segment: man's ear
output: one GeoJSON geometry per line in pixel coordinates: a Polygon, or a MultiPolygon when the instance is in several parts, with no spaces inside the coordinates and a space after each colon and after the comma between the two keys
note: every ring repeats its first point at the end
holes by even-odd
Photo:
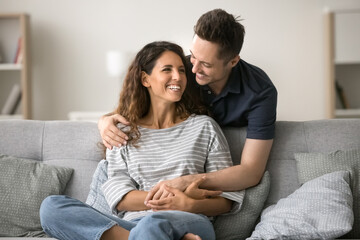
{"type": "Polygon", "coordinates": [[[142,70],[141,82],[142,80],[142,85],[146,87],[150,87],[150,85],[148,81],[148,74],[143,71],[142,70]]]}
{"type": "Polygon", "coordinates": [[[233,67],[239,62],[240,58],[240,56],[238,55],[236,56],[232,59],[230,61],[231,66],[233,67]]]}

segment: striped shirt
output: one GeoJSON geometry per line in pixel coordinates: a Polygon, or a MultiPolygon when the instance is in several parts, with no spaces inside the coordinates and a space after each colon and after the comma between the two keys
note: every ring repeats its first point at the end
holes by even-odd
{"type": "MultiPolygon", "coordinates": [[[[130,144],[119,148],[114,146],[112,150],[107,149],[106,156],[108,163],[108,179],[102,187],[106,199],[114,214],[129,220],[141,217],[152,211],[118,212],[116,206],[128,192],[134,190],[149,191],[160,181],[174,178],[185,175],[217,171],[232,165],[229,149],[226,139],[217,123],[211,117],[200,115],[191,115],[188,119],[170,128],[162,129],[150,129],[138,126],[141,136],[137,144],[139,147],[137,148],[130,144]]],[[[231,213],[235,213],[240,210],[245,191],[239,191],[237,192],[224,192],[222,196],[234,201],[233,207],[231,213]]]]}

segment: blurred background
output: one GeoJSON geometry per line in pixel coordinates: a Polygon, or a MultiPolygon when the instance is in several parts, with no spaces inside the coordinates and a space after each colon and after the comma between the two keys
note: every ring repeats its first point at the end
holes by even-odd
{"type": "MultiPolygon", "coordinates": [[[[245,40],[240,56],[244,60],[261,68],[270,76],[278,91],[278,120],[292,120],[297,121],[330,118],[334,117],[335,97],[332,83],[329,79],[330,72],[329,57],[328,21],[326,16],[331,12],[340,13],[360,9],[360,0],[224,0],[185,0],[181,1],[167,0],[136,0],[132,1],[116,0],[0,0],[0,13],[25,13],[29,15],[30,56],[32,108],[32,118],[42,120],[56,120],[73,119],[88,115],[94,119],[103,113],[112,111],[117,104],[123,74],[134,54],[144,45],[155,40],[167,40],[180,44],[188,55],[193,33],[193,27],[200,16],[204,13],[215,8],[221,8],[232,14],[241,18],[246,31],[245,40]]],[[[360,28],[358,23],[354,30],[345,25],[345,30],[353,35],[360,28]]],[[[360,100],[352,100],[352,107],[360,109],[360,100]]],[[[349,88],[359,90],[360,79],[358,75],[356,85],[349,88]]],[[[360,59],[360,49],[357,45],[352,52],[359,51],[357,55],[360,59]]],[[[360,66],[355,59],[350,65],[360,66]]],[[[350,34],[347,39],[354,38],[350,34]]]]}

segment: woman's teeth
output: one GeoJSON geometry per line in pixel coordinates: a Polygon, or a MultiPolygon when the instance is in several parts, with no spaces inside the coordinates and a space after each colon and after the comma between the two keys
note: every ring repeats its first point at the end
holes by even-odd
{"type": "Polygon", "coordinates": [[[171,85],[166,88],[168,88],[172,90],[180,90],[180,86],[175,85],[171,85]]]}

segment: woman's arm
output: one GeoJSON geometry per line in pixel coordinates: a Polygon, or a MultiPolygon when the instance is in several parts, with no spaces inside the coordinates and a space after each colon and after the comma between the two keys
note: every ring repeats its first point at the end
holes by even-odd
{"type": "Polygon", "coordinates": [[[149,210],[150,208],[145,205],[144,202],[145,198],[147,194],[148,193],[144,191],[134,190],[126,194],[123,198],[118,204],[116,208],[117,208],[118,211],[136,211],[149,210]]]}

